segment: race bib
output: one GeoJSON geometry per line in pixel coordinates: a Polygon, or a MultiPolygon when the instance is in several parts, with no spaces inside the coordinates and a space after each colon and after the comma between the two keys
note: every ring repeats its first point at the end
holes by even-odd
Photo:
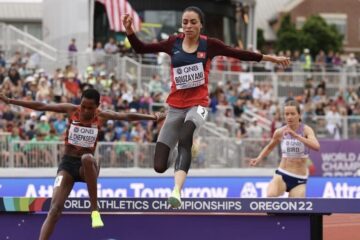
{"type": "Polygon", "coordinates": [[[62,175],[58,175],[55,180],[54,183],[54,188],[57,187],[59,187],[61,184],[63,177],[62,175]]]}
{"type": "Polygon", "coordinates": [[[175,82],[176,88],[177,89],[184,89],[197,87],[202,85],[205,84],[205,76],[204,72],[203,65],[202,63],[195,63],[197,64],[193,64],[175,68],[173,70],[173,74],[175,82]]]}
{"type": "Polygon", "coordinates": [[[299,140],[293,139],[284,139],[281,145],[282,149],[282,152],[288,156],[293,157],[300,157],[304,155],[305,153],[305,145],[301,142],[299,140]]]}
{"type": "Polygon", "coordinates": [[[98,130],[97,128],[93,128],[78,126],[71,124],[69,131],[68,140],[69,144],[71,144],[77,146],[87,148],[93,148],[97,138],[98,130]]]}

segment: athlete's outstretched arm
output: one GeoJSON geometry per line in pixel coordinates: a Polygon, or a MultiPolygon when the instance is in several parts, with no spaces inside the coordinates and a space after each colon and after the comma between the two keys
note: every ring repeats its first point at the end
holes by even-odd
{"type": "Polygon", "coordinates": [[[319,151],[320,149],[320,144],[317,139],[313,130],[313,129],[308,126],[305,125],[304,130],[305,136],[307,137],[304,137],[298,134],[294,131],[288,127],[285,130],[285,132],[291,135],[295,138],[302,142],[307,146],[312,149],[316,151],[319,151]]]}
{"type": "Polygon", "coordinates": [[[8,98],[4,94],[0,94],[0,101],[2,101],[7,104],[11,104],[20,106],[32,109],[38,111],[49,111],[61,113],[68,113],[74,111],[76,108],[76,106],[72,104],[67,103],[51,104],[47,104],[42,102],[34,101],[26,101],[8,98]]]}
{"type": "Polygon", "coordinates": [[[150,114],[132,113],[122,113],[116,112],[109,110],[105,111],[101,111],[99,114],[99,117],[103,118],[105,120],[124,120],[128,121],[147,120],[160,121],[164,119],[165,119],[166,115],[165,113],[158,112],[154,114],[150,114]]]}
{"type": "Polygon", "coordinates": [[[274,63],[279,64],[285,67],[290,64],[290,59],[286,57],[273,56],[269,55],[265,55],[254,52],[238,49],[225,45],[223,42],[217,39],[213,38],[209,38],[208,40],[209,46],[209,57],[212,58],[216,56],[226,56],[236,58],[240,60],[247,61],[258,61],[256,62],[265,61],[269,61],[274,63]]]}
{"type": "Polygon", "coordinates": [[[169,54],[171,53],[171,49],[172,45],[169,41],[171,42],[170,38],[167,40],[156,43],[145,43],[138,39],[132,27],[133,21],[132,17],[128,14],[125,14],[122,19],[122,21],[126,31],[126,34],[130,42],[133,49],[138,53],[150,53],[165,52],[169,54]]]}
{"type": "Polygon", "coordinates": [[[281,132],[279,128],[278,130],[276,130],[271,140],[260,153],[257,158],[254,158],[250,160],[250,166],[255,166],[259,164],[263,159],[269,155],[272,151],[280,142],[282,134],[282,130],[281,132]]]}

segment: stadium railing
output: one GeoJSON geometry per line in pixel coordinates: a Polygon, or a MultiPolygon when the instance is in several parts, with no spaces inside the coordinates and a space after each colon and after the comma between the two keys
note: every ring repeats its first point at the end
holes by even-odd
{"type": "MultiPolygon", "coordinates": [[[[248,139],[238,140],[231,138],[207,137],[197,137],[194,141],[194,145],[192,149],[193,160],[192,165],[193,168],[239,168],[248,166],[248,161],[251,157],[255,157],[268,142],[264,139],[248,139]]],[[[0,167],[5,168],[52,168],[57,167],[64,153],[64,142],[32,141],[13,141],[8,143],[8,148],[3,148],[0,157],[0,167]]],[[[99,142],[97,147],[95,156],[101,168],[153,168],[153,159],[155,148],[155,143],[115,142],[99,142]]],[[[274,151],[264,163],[264,167],[275,167],[278,160],[278,151],[274,151]]],[[[177,152],[176,148],[172,153],[172,159],[175,159],[177,152]]]]}

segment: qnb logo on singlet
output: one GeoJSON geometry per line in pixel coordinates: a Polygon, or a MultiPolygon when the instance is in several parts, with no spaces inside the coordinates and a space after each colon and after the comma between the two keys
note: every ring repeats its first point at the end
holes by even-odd
{"type": "Polygon", "coordinates": [[[179,67],[173,69],[173,73],[176,86],[176,89],[184,89],[197,87],[202,85],[205,84],[205,76],[204,72],[203,65],[202,63],[195,63],[197,64],[193,64],[179,67]]]}
{"type": "Polygon", "coordinates": [[[69,131],[68,138],[68,142],[73,145],[81,147],[88,148],[94,147],[97,138],[98,130],[97,128],[93,128],[78,126],[71,124],[69,131]]]}

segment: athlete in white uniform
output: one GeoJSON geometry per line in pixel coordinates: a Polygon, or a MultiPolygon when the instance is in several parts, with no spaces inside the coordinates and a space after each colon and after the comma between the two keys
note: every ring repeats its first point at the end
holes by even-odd
{"type": "Polygon", "coordinates": [[[289,192],[289,197],[305,197],[306,193],[306,184],[308,176],[307,161],[308,160],[309,148],[317,151],[320,149],[320,145],[316,137],[312,128],[302,123],[301,122],[299,105],[295,100],[291,100],[285,103],[284,110],[286,125],[276,130],[270,142],[261,152],[258,157],[250,160],[250,166],[257,166],[265,157],[269,155],[274,148],[279,144],[281,144],[282,155],[280,164],[273,177],[268,187],[267,192],[267,197],[277,197],[282,195],[286,192],[289,192]]]}

